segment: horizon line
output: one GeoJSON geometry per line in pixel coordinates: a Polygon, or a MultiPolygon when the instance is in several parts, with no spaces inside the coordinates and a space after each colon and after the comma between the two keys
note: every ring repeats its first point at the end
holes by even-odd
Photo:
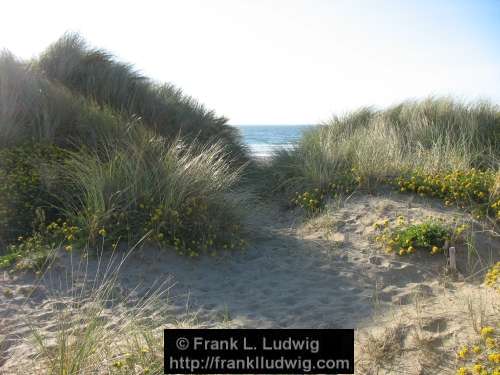
{"type": "Polygon", "coordinates": [[[263,123],[255,124],[257,123],[247,124],[234,124],[228,123],[228,125],[233,126],[312,126],[317,125],[319,124],[311,123],[297,123],[293,124],[281,123],[263,123]]]}

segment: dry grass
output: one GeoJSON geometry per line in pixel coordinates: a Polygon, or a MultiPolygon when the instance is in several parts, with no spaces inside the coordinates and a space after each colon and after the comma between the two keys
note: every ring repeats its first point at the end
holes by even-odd
{"type": "MultiPolygon", "coordinates": [[[[88,272],[86,258],[75,258],[71,262],[71,269],[63,275],[47,271],[40,281],[59,286],[59,290],[52,290],[53,295],[45,302],[43,308],[24,318],[30,329],[29,337],[19,341],[21,350],[10,371],[21,374],[28,369],[37,373],[51,375],[114,374],[163,374],[163,329],[174,326],[168,312],[168,281],[154,286],[144,295],[138,295],[135,290],[123,291],[117,280],[121,267],[134,248],[121,257],[114,255],[106,261],[100,259],[96,273],[88,272]]],[[[26,303],[30,303],[29,297],[26,303]]]]}
{"type": "Polygon", "coordinates": [[[457,357],[457,351],[466,344],[470,345],[478,339],[481,327],[490,326],[500,329],[500,302],[497,296],[489,290],[479,290],[466,286],[461,290],[454,292],[444,290],[443,293],[431,299],[416,299],[414,304],[395,309],[378,317],[370,328],[361,330],[358,334],[356,343],[357,373],[362,374],[426,374],[430,373],[455,374],[458,368],[464,365],[457,357]]]}

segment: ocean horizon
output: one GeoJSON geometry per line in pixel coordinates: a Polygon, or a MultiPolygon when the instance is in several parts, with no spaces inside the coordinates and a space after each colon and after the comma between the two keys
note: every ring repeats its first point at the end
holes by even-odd
{"type": "Polygon", "coordinates": [[[245,144],[249,146],[251,156],[258,157],[269,157],[276,151],[280,149],[292,149],[297,142],[301,137],[304,130],[310,129],[313,125],[303,124],[305,125],[232,125],[240,130],[245,144]]]}

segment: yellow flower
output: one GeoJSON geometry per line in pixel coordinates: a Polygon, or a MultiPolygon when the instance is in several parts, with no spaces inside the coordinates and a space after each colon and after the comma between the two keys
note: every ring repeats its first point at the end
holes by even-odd
{"type": "Polygon", "coordinates": [[[464,346],[466,347],[464,347],[460,350],[459,350],[457,354],[459,358],[463,359],[467,356],[468,352],[468,347],[464,346]]]}
{"type": "Polygon", "coordinates": [[[71,252],[73,249],[72,245],[68,245],[63,248],[68,252],[71,252]]]}
{"type": "Polygon", "coordinates": [[[105,237],[107,233],[105,229],[103,228],[99,230],[98,233],[100,235],[103,237],[105,237]]]}
{"type": "Polygon", "coordinates": [[[500,363],[500,353],[493,353],[488,355],[488,360],[491,362],[496,363],[500,363]]]}
{"type": "Polygon", "coordinates": [[[463,367],[462,367],[458,369],[456,375],[465,375],[469,374],[469,372],[467,368],[463,367]]]}
{"type": "Polygon", "coordinates": [[[486,326],[482,328],[480,332],[481,336],[485,337],[489,336],[494,333],[494,328],[490,326],[486,326]]]}
{"type": "Polygon", "coordinates": [[[477,354],[481,353],[481,349],[480,346],[476,345],[472,347],[472,351],[477,354]]]}

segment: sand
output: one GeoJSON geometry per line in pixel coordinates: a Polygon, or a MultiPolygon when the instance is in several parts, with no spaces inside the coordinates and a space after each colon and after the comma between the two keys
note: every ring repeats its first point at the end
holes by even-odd
{"type": "MultiPolygon", "coordinates": [[[[353,196],[339,208],[332,203],[327,213],[307,223],[301,222],[297,213],[281,210],[277,207],[260,207],[249,221],[251,242],[247,250],[214,257],[205,256],[193,259],[179,256],[171,251],[145,248],[133,252],[122,266],[118,282],[121,293],[133,291],[139,296],[149,290],[154,283],[167,282],[170,286],[167,311],[177,322],[191,319],[193,323],[208,327],[221,326],[256,328],[357,328],[359,337],[393,323],[395,314],[401,316],[406,310],[414,312],[416,300],[425,305],[429,316],[442,316],[443,306],[463,306],[465,290],[473,295],[478,291],[487,293],[477,279],[471,278],[464,282],[464,276],[479,272],[499,256],[500,241],[482,233],[478,240],[481,245],[480,255],[472,260],[465,256],[465,248],[459,248],[459,275],[452,280],[442,271],[446,260],[443,256],[419,256],[404,258],[383,253],[373,239],[373,222],[402,214],[410,218],[420,218],[430,215],[448,218],[464,217],[463,213],[443,207],[437,202],[419,200],[407,195],[385,193],[374,196],[353,196]]],[[[28,341],[30,330],[26,323],[26,316],[50,333],[55,327],[54,303],[70,291],[65,286],[78,284],[86,274],[91,280],[98,271],[98,259],[89,259],[87,271],[77,272],[78,254],[61,253],[58,260],[41,281],[31,274],[11,274],[5,271],[0,277],[0,333],[3,337],[0,369],[9,374],[24,355],[31,352],[28,341]]],[[[443,323],[438,329],[441,335],[452,335],[457,326],[443,323]]],[[[110,254],[104,254],[101,265],[109,262],[110,254]]],[[[436,326],[434,320],[427,325],[436,326]]]]}

